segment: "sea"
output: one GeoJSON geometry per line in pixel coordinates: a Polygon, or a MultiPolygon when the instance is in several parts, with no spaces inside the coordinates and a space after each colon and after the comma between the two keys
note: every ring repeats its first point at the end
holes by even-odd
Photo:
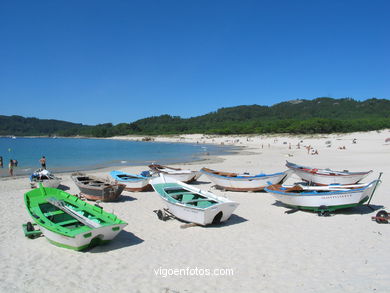
{"type": "Polygon", "coordinates": [[[0,137],[0,155],[3,159],[3,168],[0,168],[0,176],[8,176],[8,164],[11,159],[18,161],[18,165],[15,169],[14,174],[19,175],[30,174],[41,166],[39,161],[42,156],[46,157],[47,164],[47,169],[54,173],[63,172],[93,170],[106,167],[115,166],[133,166],[145,165],[145,171],[150,163],[166,164],[183,163],[193,161],[201,160],[203,155],[223,155],[233,152],[234,148],[228,146],[204,144],[153,142],[131,141],[107,139],[65,138],[41,138],[19,137],[14,138],[6,137],[0,137]]]}

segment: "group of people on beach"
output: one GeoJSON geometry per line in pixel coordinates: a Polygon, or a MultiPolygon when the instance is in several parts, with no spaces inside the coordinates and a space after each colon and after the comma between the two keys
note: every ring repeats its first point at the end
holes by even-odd
{"type": "MultiPolygon", "coordinates": [[[[12,176],[14,175],[14,168],[18,166],[18,161],[14,159],[10,159],[8,166],[9,175],[12,176]]],[[[40,160],[41,167],[42,169],[46,169],[46,160],[45,156],[42,156],[40,160]]],[[[0,156],[0,167],[3,168],[3,158],[4,157],[0,156]]]]}
{"type": "MultiPolygon", "coordinates": [[[[15,166],[16,168],[18,165],[18,161],[14,159],[10,159],[8,166],[8,168],[10,176],[13,176],[13,172],[15,166]]],[[[4,157],[0,156],[0,167],[3,168],[3,158],[4,157]]]]}

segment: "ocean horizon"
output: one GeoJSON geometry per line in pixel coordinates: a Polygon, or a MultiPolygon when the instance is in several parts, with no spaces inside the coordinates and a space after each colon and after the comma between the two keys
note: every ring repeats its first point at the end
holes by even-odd
{"type": "Polygon", "coordinates": [[[39,160],[44,155],[47,160],[47,169],[54,173],[92,170],[115,166],[136,166],[145,165],[145,170],[150,163],[169,164],[182,163],[201,160],[203,155],[221,155],[233,152],[233,147],[207,144],[132,141],[112,139],[84,138],[59,138],[25,137],[9,138],[11,137],[0,137],[0,155],[3,159],[3,168],[0,168],[0,177],[8,176],[8,164],[11,159],[18,161],[18,165],[14,170],[14,175],[26,175],[41,167],[39,160]]]}

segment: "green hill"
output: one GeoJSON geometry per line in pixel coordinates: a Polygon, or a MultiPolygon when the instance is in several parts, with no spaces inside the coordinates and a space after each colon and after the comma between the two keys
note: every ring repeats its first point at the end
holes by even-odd
{"type": "Polygon", "coordinates": [[[82,124],[78,124],[74,123],[57,120],[53,120],[32,118],[26,118],[19,116],[6,116],[0,115],[0,135],[14,135],[18,136],[27,135],[36,136],[57,135],[61,133],[65,133],[67,131],[72,131],[70,132],[78,131],[82,128],[82,124]]]}
{"type": "Polygon", "coordinates": [[[361,102],[349,99],[318,98],[314,100],[297,100],[279,103],[269,107],[256,105],[222,108],[214,112],[201,116],[184,119],[167,115],[142,119],[131,124],[134,133],[158,134],[163,133],[211,133],[222,134],[245,133],[319,133],[342,132],[373,130],[390,127],[390,101],[383,99],[371,99],[361,102]]]}
{"type": "Polygon", "coordinates": [[[339,99],[328,98],[324,97],[311,100],[296,100],[279,103],[269,107],[267,106],[251,105],[223,108],[207,114],[190,118],[183,118],[176,116],[164,115],[151,117],[138,120],[129,124],[123,123],[114,126],[110,123],[91,126],[55,120],[42,120],[35,118],[25,118],[18,116],[0,116],[0,135],[61,135],[66,136],[79,135],[99,137],[107,137],[117,135],[135,134],[140,135],[165,134],[205,133],[214,134],[239,134],[262,133],[322,133],[343,132],[364,131],[390,128],[390,101],[385,99],[370,99],[360,102],[349,98],[339,99]]]}

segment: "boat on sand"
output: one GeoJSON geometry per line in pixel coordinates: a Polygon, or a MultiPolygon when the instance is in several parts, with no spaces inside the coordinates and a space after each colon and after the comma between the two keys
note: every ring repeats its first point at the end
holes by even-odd
{"type": "Polygon", "coordinates": [[[30,177],[30,184],[31,188],[37,188],[40,182],[44,187],[49,187],[56,188],[60,185],[62,178],[58,177],[57,177],[49,171],[45,169],[36,169],[30,177]]]}
{"type": "Polygon", "coordinates": [[[213,170],[208,168],[203,168],[199,171],[204,174],[218,187],[225,190],[234,191],[259,191],[263,190],[265,186],[272,184],[281,184],[286,180],[289,175],[289,171],[282,172],[270,174],[262,174],[253,175],[246,173],[242,174],[238,173],[226,172],[213,170]]]}
{"type": "MultiPolygon", "coordinates": [[[[25,204],[28,212],[39,229],[49,242],[55,245],[66,248],[76,250],[82,250],[97,245],[106,243],[114,238],[127,224],[112,214],[104,211],[99,207],[93,206],[78,198],[61,190],[52,188],[46,188],[40,185],[40,188],[35,189],[25,193],[24,198],[25,204]]],[[[33,225],[29,222],[26,226],[29,233],[33,233],[33,225]]]]}
{"type": "Polygon", "coordinates": [[[265,187],[265,191],[271,194],[279,201],[288,206],[298,209],[317,211],[334,211],[340,209],[353,207],[364,204],[366,202],[371,198],[380,180],[375,180],[366,184],[342,185],[312,186],[306,186],[301,184],[289,185],[282,185],[278,184],[265,187]]]}
{"type": "Polygon", "coordinates": [[[152,187],[161,198],[165,204],[168,212],[177,218],[184,221],[201,225],[217,224],[228,220],[239,204],[226,198],[218,196],[208,191],[204,191],[179,181],[160,175],[161,176],[151,180],[152,187]]]}
{"type": "Polygon", "coordinates": [[[107,179],[99,177],[86,175],[87,174],[76,172],[78,173],[72,173],[71,177],[74,182],[78,187],[85,198],[91,200],[98,200],[106,202],[109,201],[114,201],[118,200],[122,192],[126,186],[123,184],[118,184],[107,179]]]}
{"type": "Polygon", "coordinates": [[[141,191],[152,190],[152,188],[149,182],[152,177],[148,171],[145,171],[138,175],[136,174],[131,174],[120,171],[110,171],[110,176],[117,182],[125,185],[125,190],[128,191],[141,191]]]}
{"type": "Polygon", "coordinates": [[[356,184],[372,172],[372,170],[368,171],[358,172],[349,172],[348,170],[340,171],[335,171],[327,168],[325,169],[307,167],[292,163],[287,161],[286,166],[294,172],[298,176],[303,180],[310,183],[318,185],[341,184],[345,185],[350,184],[356,184]]]}
{"type": "Polygon", "coordinates": [[[171,178],[185,183],[189,183],[197,180],[197,179],[203,174],[198,171],[194,171],[187,169],[183,169],[170,167],[157,164],[152,164],[148,166],[151,170],[153,174],[164,174],[166,179],[167,178],[171,178]]]}

